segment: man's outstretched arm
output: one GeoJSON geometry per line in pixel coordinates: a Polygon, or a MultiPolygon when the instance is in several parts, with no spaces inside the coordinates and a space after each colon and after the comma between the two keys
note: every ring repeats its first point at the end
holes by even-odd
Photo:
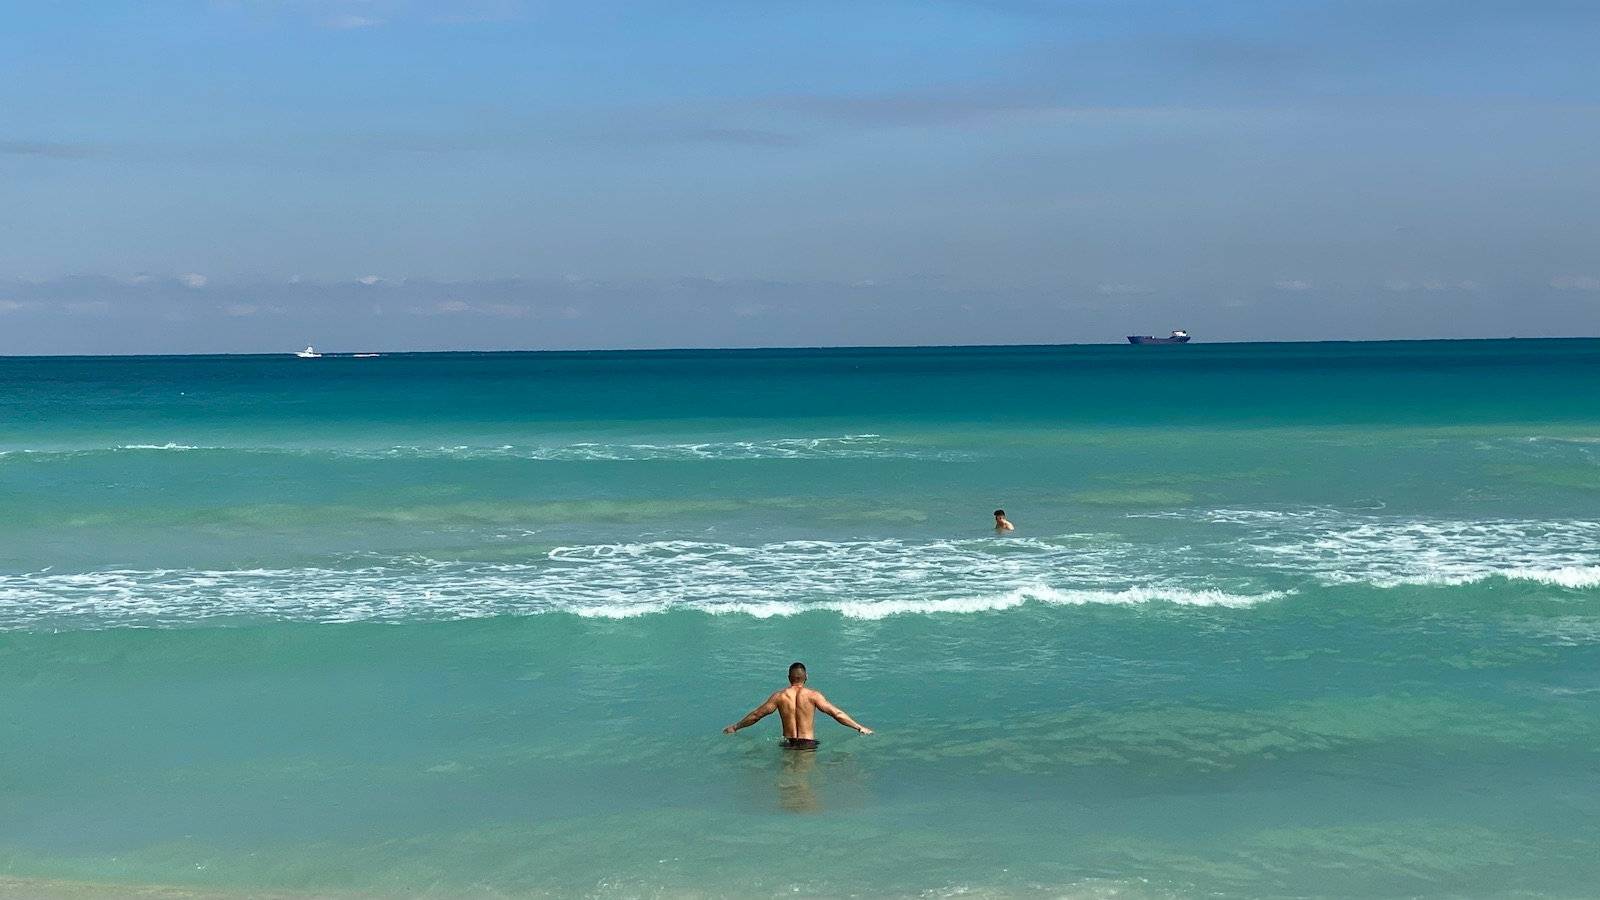
{"type": "Polygon", "coordinates": [[[868,735],[873,733],[871,729],[861,725],[852,718],[844,711],[828,701],[826,697],[819,692],[814,692],[814,700],[816,708],[830,716],[843,725],[868,735]]]}
{"type": "Polygon", "coordinates": [[[725,728],[722,733],[732,734],[738,730],[751,726],[776,710],[778,693],[774,693],[762,704],[750,712],[738,722],[725,728]]]}

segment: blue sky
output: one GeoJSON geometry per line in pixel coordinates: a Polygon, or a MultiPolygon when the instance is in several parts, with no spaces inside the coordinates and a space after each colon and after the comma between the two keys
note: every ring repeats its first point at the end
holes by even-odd
{"type": "Polygon", "coordinates": [[[149,0],[7,5],[0,30],[0,353],[273,351],[314,342],[334,349],[528,348],[1097,341],[1181,326],[1216,340],[1600,334],[1600,67],[1594,62],[1600,3],[1545,0],[1372,0],[1368,2],[1143,2],[1139,0],[923,0],[919,2],[537,2],[533,0],[149,0]]]}

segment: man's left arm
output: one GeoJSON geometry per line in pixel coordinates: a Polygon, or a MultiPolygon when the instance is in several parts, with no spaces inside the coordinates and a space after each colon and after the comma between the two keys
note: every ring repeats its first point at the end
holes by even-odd
{"type": "Polygon", "coordinates": [[[826,697],[819,692],[813,692],[813,698],[816,708],[833,718],[841,724],[855,730],[864,735],[869,735],[873,733],[871,729],[859,724],[844,711],[831,703],[826,697]]]}
{"type": "Polygon", "coordinates": [[[777,709],[777,694],[775,693],[762,704],[750,712],[738,722],[725,728],[722,733],[732,734],[741,729],[753,725],[777,709]]]}

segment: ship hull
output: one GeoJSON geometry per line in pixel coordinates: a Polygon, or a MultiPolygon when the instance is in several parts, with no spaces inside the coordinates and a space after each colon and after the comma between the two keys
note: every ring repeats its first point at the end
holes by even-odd
{"type": "Polygon", "coordinates": [[[1152,336],[1135,336],[1131,335],[1126,337],[1130,344],[1140,345],[1147,344],[1183,344],[1189,342],[1190,336],[1160,338],[1152,336]]]}

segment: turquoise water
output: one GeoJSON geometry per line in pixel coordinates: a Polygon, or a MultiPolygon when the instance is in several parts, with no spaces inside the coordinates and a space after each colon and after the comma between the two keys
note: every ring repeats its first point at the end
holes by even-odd
{"type": "Polygon", "coordinates": [[[394,355],[372,360],[257,357],[0,359],[0,874],[36,887],[61,881],[325,895],[1158,896],[1588,894],[1600,877],[1600,405],[1600,340],[637,353],[394,355]],[[864,738],[824,721],[818,754],[783,754],[773,721],[728,738],[718,731],[779,686],[792,659],[809,663],[816,686],[879,733],[864,738]],[[1005,506],[1019,530],[995,537],[988,512],[1005,506]]]}

